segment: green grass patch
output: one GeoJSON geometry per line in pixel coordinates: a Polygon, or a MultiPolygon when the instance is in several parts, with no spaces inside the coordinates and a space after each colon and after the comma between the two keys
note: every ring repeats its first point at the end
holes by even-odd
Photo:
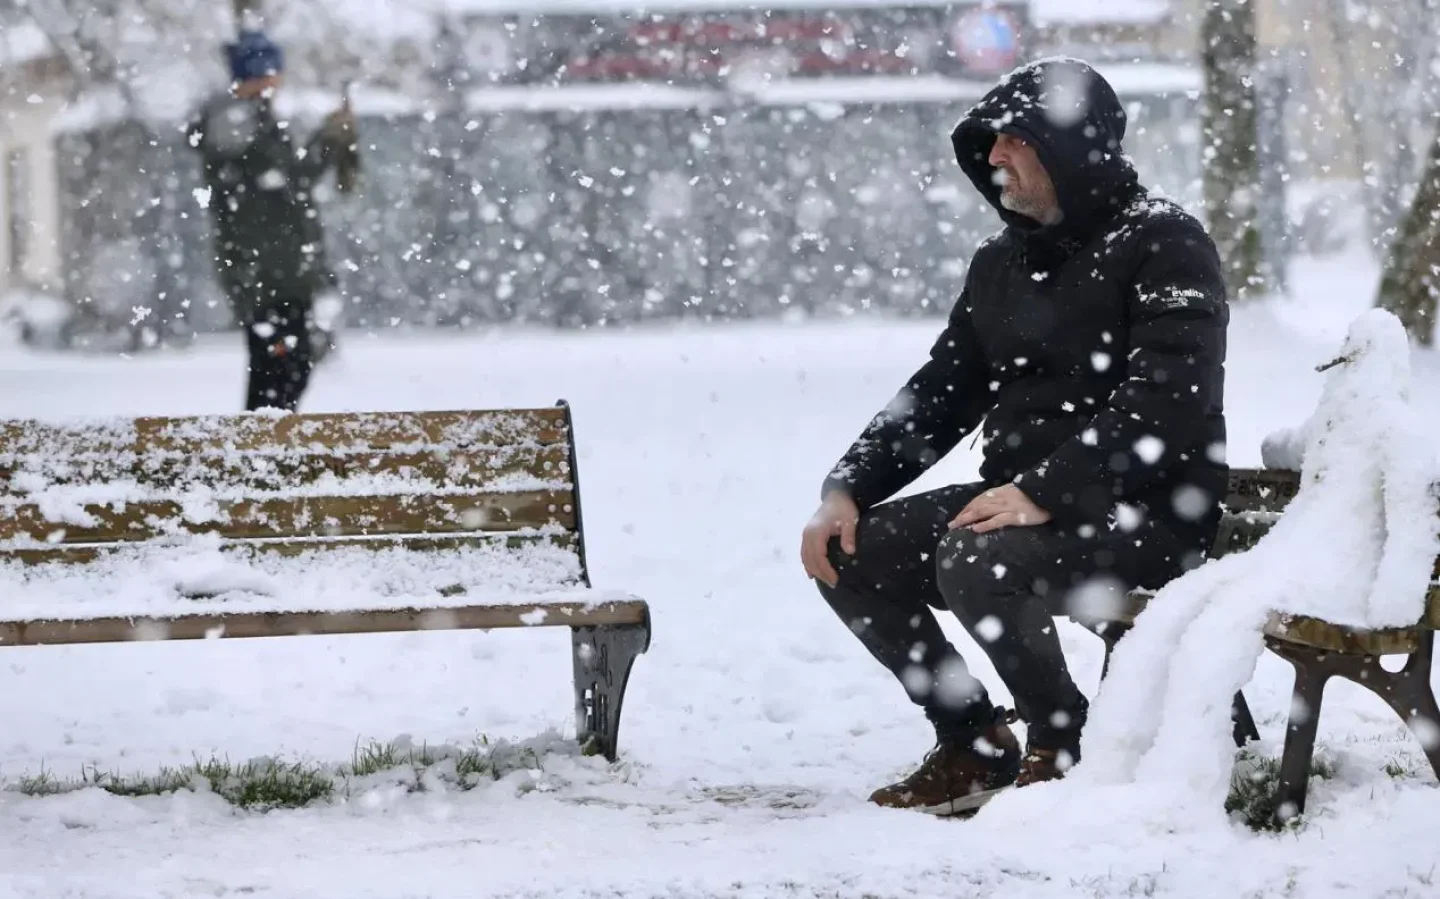
{"type": "Polygon", "coordinates": [[[256,760],[237,765],[226,760],[213,758],[178,768],[163,768],[155,774],[126,776],[92,767],[86,768],[75,779],[59,779],[48,773],[22,779],[16,788],[26,795],[51,795],[86,788],[100,788],[115,795],[130,797],[162,795],[184,790],[206,790],[241,808],[261,811],[277,808],[301,807],[331,797],[336,787],[336,778],[318,765],[296,762],[288,763],[272,759],[256,760]]]}
{"type": "MultiPolygon", "coordinates": [[[[1231,789],[1225,805],[1226,812],[1239,816],[1252,829],[1270,831],[1288,830],[1299,826],[1299,817],[1284,825],[1277,823],[1280,759],[1273,757],[1259,755],[1247,748],[1238,751],[1231,781],[1231,789]]],[[[1334,762],[1326,755],[1317,751],[1312,759],[1310,776],[1328,780],[1334,777],[1335,770],[1334,762]]]]}
{"type": "Polygon", "coordinates": [[[402,785],[409,792],[422,792],[437,784],[446,789],[469,790],[519,770],[543,770],[543,757],[550,753],[582,755],[575,743],[548,736],[517,744],[480,738],[472,747],[414,745],[403,742],[357,744],[349,763],[328,766],[312,762],[259,759],[239,764],[213,757],[178,768],[163,768],[154,774],[126,775],[86,766],[74,777],[59,777],[43,767],[38,774],[24,776],[4,788],[31,796],[50,796],[81,789],[98,788],[119,796],[134,797],[164,795],[186,790],[213,793],[239,808],[256,811],[309,806],[314,803],[349,799],[376,787],[379,780],[389,785],[402,785]]]}
{"type": "Polygon", "coordinates": [[[37,796],[43,796],[54,795],[65,791],[67,787],[42,767],[41,771],[37,774],[22,777],[15,789],[26,795],[37,796]]]}
{"type": "Polygon", "coordinates": [[[1429,769],[1429,761],[1422,756],[1417,756],[1404,751],[1391,756],[1386,762],[1383,767],[1384,772],[1393,779],[1399,780],[1413,778],[1425,777],[1429,769]]]}

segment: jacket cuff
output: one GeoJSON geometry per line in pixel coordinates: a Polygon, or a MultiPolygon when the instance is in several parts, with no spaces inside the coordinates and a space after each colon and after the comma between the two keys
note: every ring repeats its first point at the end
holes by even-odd
{"type": "Polygon", "coordinates": [[[833,475],[826,477],[822,485],[821,498],[822,503],[832,492],[840,492],[855,500],[856,490],[854,485],[848,481],[833,475]]]}

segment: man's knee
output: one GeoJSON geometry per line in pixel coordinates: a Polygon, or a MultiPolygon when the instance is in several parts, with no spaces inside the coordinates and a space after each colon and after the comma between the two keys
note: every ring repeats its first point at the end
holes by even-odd
{"type": "Polygon", "coordinates": [[[871,532],[877,527],[886,527],[885,523],[878,520],[873,513],[868,512],[862,515],[856,525],[855,538],[855,554],[844,551],[839,535],[831,537],[827,544],[827,559],[839,577],[839,584],[854,586],[855,578],[862,577],[860,561],[862,555],[861,544],[867,534],[871,532]]]}
{"type": "Polygon", "coordinates": [[[846,587],[855,587],[863,577],[859,562],[859,553],[853,555],[844,551],[839,537],[832,537],[827,544],[827,559],[838,577],[837,586],[846,587]]]}
{"type": "MultiPolygon", "coordinates": [[[[862,515],[856,525],[855,554],[845,552],[838,536],[831,538],[827,545],[827,559],[840,577],[841,584],[871,588],[883,588],[897,570],[904,567],[895,552],[901,533],[892,517],[881,513],[883,506],[862,515]]],[[[926,552],[926,547],[917,544],[914,548],[915,552],[926,552]]]]}

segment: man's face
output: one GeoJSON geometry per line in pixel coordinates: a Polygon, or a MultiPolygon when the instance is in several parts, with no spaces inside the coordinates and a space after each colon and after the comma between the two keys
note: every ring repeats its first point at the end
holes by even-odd
{"type": "Polygon", "coordinates": [[[1005,208],[1033,219],[1043,224],[1050,224],[1059,220],[1060,210],[1054,185],[1034,149],[1021,139],[1007,134],[998,134],[989,155],[989,164],[995,168],[994,178],[1001,187],[1001,205],[1005,208]]]}

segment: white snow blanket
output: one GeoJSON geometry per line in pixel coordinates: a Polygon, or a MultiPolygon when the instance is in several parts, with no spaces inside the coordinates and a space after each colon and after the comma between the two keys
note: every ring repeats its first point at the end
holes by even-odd
{"type": "Polygon", "coordinates": [[[1065,781],[1003,796],[986,809],[986,817],[1018,823],[1071,818],[1046,807],[1055,802],[1125,811],[1140,823],[1168,830],[1221,821],[1234,759],[1230,717],[1231,696],[1250,680],[1263,649],[1263,628],[1271,612],[1303,614],[1346,625],[1378,627],[1411,625],[1421,617],[1433,562],[1440,551],[1436,500],[1431,486],[1436,476],[1435,454],[1416,428],[1409,393],[1409,348],[1403,328],[1391,313],[1373,309],[1353,321],[1339,359],[1329,368],[1319,405],[1300,428],[1279,432],[1266,441],[1268,459],[1300,462],[1301,489],[1273,529],[1251,549],[1207,563],[1159,591],[1116,650],[1111,669],[1097,696],[1082,743],[1082,762],[1065,781]],[[1121,795],[1100,787],[1119,787],[1121,795]]]}
{"type": "MultiPolygon", "coordinates": [[[[313,411],[482,408],[570,400],[575,407],[592,577],[599,586],[625,586],[651,602],[658,638],[634,668],[621,729],[622,764],[546,750],[537,735],[573,733],[570,637],[555,627],[493,637],[467,632],[9,649],[3,653],[5,705],[0,775],[8,786],[43,771],[65,780],[93,767],[131,777],[210,758],[346,763],[370,739],[471,749],[478,734],[537,749],[544,771],[518,773],[468,792],[407,792],[387,774],[341,801],[295,812],[239,813],[211,792],[131,799],[89,790],[41,800],[0,792],[0,894],[9,899],[155,899],[161,897],[380,899],[429,896],[474,899],[749,899],[973,899],[1231,899],[1429,897],[1440,865],[1440,794],[1405,730],[1368,693],[1337,689],[1326,697],[1326,725],[1355,738],[1333,750],[1338,776],[1314,785],[1309,808],[1324,821],[1279,838],[1238,828],[1147,836],[1106,823],[1120,787],[1091,792],[1102,804],[1065,821],[999,829],[987,811],[969,823],[876,808],[865,801],[875,786],[911,771],[934,733],[813,590],[792,552],[797,529],[814,510],[813,475],[889,397],[934,342],[935,322],[856,315],[847,320],[558,330],[358,333],[316,379],[305,403],[313,411]],[[1412,772],[1395,778],[1383,769],[1397,759],[1412,772]],[[779,811],[766,798],[793,795],[779,811]]],[[[1278,424],[1298,424],[1316,404],[1324,378],[1312,369],[1333,357],[1380,276],[1364,246],[1328,257],[1298,256],[1291,271],[1294,299],[1235,306],[1227,362],[1232,463],[1258,466],[1260,441],[1278,424]]],[[[244,348],[223,334],[181,352],[120,355],[0,350],[0,412],[7,416],[225,414],[244,391],[244,348]]],[[[1413,392],[1419,420],[1440,446],[1440,359],[1416,350],[1413,392]]],[[[1286,666],[1263,659],[1245,692],[1258,716],[1284,713],[1290,697],[1286,666]]],[[[1100,641],[1063,620],[1056,625],[1082,687],[1099,682],[1100,641]]],[[[972,476],[981,453],[963,444],[913,487],[926,490],[972,476]]],[[[1011,699],[979,653],[975,670],[1006,704],[1011,699]]],[[[943,622],[958,643],[967,639],[958,621],[943,622]]]]}

